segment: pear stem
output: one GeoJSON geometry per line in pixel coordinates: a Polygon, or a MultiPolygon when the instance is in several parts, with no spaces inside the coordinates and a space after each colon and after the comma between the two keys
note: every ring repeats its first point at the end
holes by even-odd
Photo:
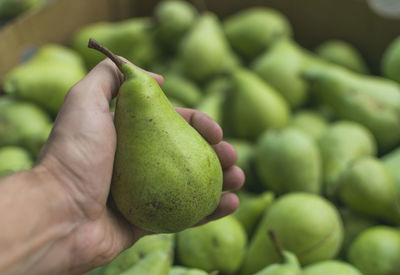
{"type": "Polygon", "coordinates": [[[274,230],[269,230],[268,232],[271,239],[278,254],[281,259],[282,262],[284,262],[284,258],[283,251],[282,247],[278,240],[278,239],[274,230]]]}
{"type": "Polygon", "coordinates": [[[107,57],[111,59],[117,66],[121,71],[122,73],[122,65],[126,62],[116,55],[111,51],[107,48],[95,40],[91,38],[89,39],[88,48],[94,49],[102,53],[107,57]]]}

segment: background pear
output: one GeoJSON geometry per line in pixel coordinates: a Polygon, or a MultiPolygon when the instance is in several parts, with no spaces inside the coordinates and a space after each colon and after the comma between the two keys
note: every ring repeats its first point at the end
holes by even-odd
{"type": "Polygon", "coordinates": [[[0,148],[0,178],[7,176],[13,173],[18,171],[30,169],[33,165],[33,161],[29,153],[24,149],[20,147],[14,146],[8,146],[0,148]]]}
{"type": "Polygon", "coordinates": [[[266,131],[260,138],[257,145],[255,156],[255,161],[257,172],[261,182],[265,188],[269,189],[278,194],[293,192],[308,192],[317,194],[321,192],[322,183],[321,170],[322,170],[318,146],[313,139],[306,134],[294,128],[287,128],[283,129],[266,131]]]}
{"type": "Polygon", "coordinates": [[[255,194],[249,193],[245,191],[239,191],[237,194],[240,200],[240,204],[237,210],[232,215],[241,223],[247,234],[250,238],[256,228],[262,217],[270,207],[273,203],[274,199],[274,194],[271,192],[266,192],[259,194],[255,194]]]}
{"type": "Polygon", "coordinates": [[[270,230],[274,230],[280,243],[286,250],[290,251],[296,255],[302,265],[306,265],[320,261],[334,258],[340,250],[343,238],[343,231],[342,222],[339,214],[335,207],[327,200],[317,195],[306,193],[290,193],[279,198],[273,204],[264,216],[255,233],[251,241],[242,265],[241,274],[252,274],[271,264],[279,261],[279,256],[272,242],[266,233],[270,230]]]}
{"type": "Polygon", "coordinates": [[[236,58],[233,54],[226,40],[217,16],[210,12],[207,12],[202,15],[191,29],[185,36],[181,42],[179,52],[179,58],[182,63],[184,72],[193,80],[201,82],[212,76],[225,72],[230,71],[235,67],[238,62],[236,58]]]}
{"type": "Polygon", "coordinates": [[[0,19],[9,19],[16,16],[21,13],[33,8],[36,8],[42,5],[46,1],[42,0],[1,0],[0,3],[0,19]]]}
{"type": "Polygon", "coordinates": [[[0,107],[0,147],[10,145],[21,146],[28,149],[33,155],[37,154],[47,139],[51,125],[49,116],[37,106],[26,102],[18,102],[10,100],[6,100],[0,107]]]}
{"type": "Polygon", "coordinates": [[[296,108],[305,104],[308,96],[308,85],[301,76],[303,70],[307,63],[306,58],[300,47],[290,40],[281,40],[273,45],[271,49],[263,54],[255,60],[251,66],[251,69],[265,81],[279,92],[286,100],[292,108],[296,108]]]}
{"type": "Polygon", "coordinates": [[[309,68],[304,74],[306,80],[307,79],[314,94],[322,103],[331,107],[334,112],[339,118],[358,122],[368,128],[376,138],[379,148],[382,153],[394,148],[400,141],[400,86],[393,81],[378,77],[366,76],[362,76],[342,68],[333,66],[322,68],[319,66],[309,68]]]}
{"type": "Polygon", "coordinates": [[[189,268],[182,266],[173,266],[170,270],[168,274],[169,275],[208,275],[211,274],[207,272],[196,268],[189,268]]]}
{"type": "Polygon", "coordinates": [[[315,111],[305,109],[294,114],[290,123],[290,127],[291,126],[302,131],[307,134],[315,140],[317,141],[320,136],[321,136],[328,126],[328,122],[324,116],[319,113],[315,111]]]}
{"type": "Polygon", "coordinates": [[[114,122],[117,134],[117,143],[111,187],[111,193],[117,207],[127,220],[140,228],[157,233],[164,233],[177,232],[194,225],[214,211],[218,204],[222,189],[222,168],[216,153],[206,140],[181,117],[171,105],[154,78],[137,67],[125,62],[94,40],[90,40],[89,47],[103,52],[114,61],[125,76],[125,80],[120,88],[117,99],[114,122]]]}
{"type": "Polygon", "coordinates": [[[296,255],[288,251],[283,250],[283,249],[280,245],[279,240],[278,240],[274,231],[270,229],[269,233],[277,251],[281,259],[281,263],[275,263],[270,265],[258,272],[252,275],[300,275],[302,274],[300,265],[296,255]]]}
{"type": "Polygon", "coordinates": [[[310,265],[304,268],[301,275],[356,275],[362,275],[362,274],[358,269],[351,265],[347,263],[339,261],[333,260],[329,260],[331,261],[324,261],[310,265]]]}
{"type": "Polygon", "coordinates": [[[281,128],[288,124],[290,117],[290,111],[288,106],[284,99],[271,87],[256,75],[250,71],[245,69],[237,69],[232,76],[232,90],[227,96],[226,108],[228,128],[232,130],[232,134],[239,138],[244,138],[253,140],[258,138],[261,133],[270,128],[281,128]]]}
{"type": "Polygon", "coordinates": [[[93,51],[87,48],[87,41],[91,38],[95,39],[118,55],[123,56],[137,65],[146,68],[158,58],[159,51],[154,40],[154,24],[150,18],[139,17],[117,22],[97,22],[86,26],[79,30],[74,36],[71,42],[73,48],[81,55],[85,62],[87,67],[90,69],[104,59],[104,56],[97,52],[93,51]]]}
{"type": "Polygon", "coordinates": [[[387,170],[391,175],[392,179],[393,179],[398,193],[400,194],[400,168],[399,170],[400,164],[400,148],[397,149],[383,156],[381,159],[387,170]]]}
{"type": "Polygon", "coordinates": [[[180,75],[175,73],[167,73],[163,75],[164,77],[164,82],[162,88],[165,94],[169,99],[173,99],[178,101],[189,107],[193,107],[200,101],[202,97],[202,93],[199,89],[196,84],[180,75]]]}
{"type": "Polygon", "coordinates": [[[365,157],[355,161],[343,172],[338,181],[340,199],[351,209],[374,218],[382,219],[396,224],[400,224],[400,194],[398,194],[393,180],[386,168],[378,159],[371,157],[365,157]]]}
{"type": "Polygon", "coordinates": [[[162,1],[155,7],[154,14],[155,19],[157,23],[157,35],[158,39],[166,45],[172,48],[176,47],[180,40],[184,35],[194,24],[197,19],[198,13],[194,6],[190,3],[185,1],[179,0],[169,0],[165,1],[162,1]]]}
{"type": "Polygon", "coordinates": [[[327,61],[341,66],[346,68],[352,71],[360,73],[365,74],[369,73],[369,69],[359,51],[351,44],[347,42],[340,40],[328,40],[323,43],[316,48],[316,52],[318,56],[327,61]]]}
{"type": "Polygon", "coordinates": [[[224,140],[229,143],[236,149],[238,157],[236,164],[238,166],[242,169],[245,175],[245,179],[244,188],[245,190],[257,193],[261,193],[263,191],[263,187],[260,183],[256,173],[255,165],[254,160],[255,162],[255,152],[256,148],[254,144],[245,140],[237,139],[227,138],[224,140]]]}
{"type": "Polygon", "coordinates": [[[375,226],[378,222],[371,218],[361,214],[357,213],[346,208],[340,208],[340,214],[342,218],[343,222],[344,230],[344,237],[341,254],[341,257],[345,258],[347,254],[349,246],[358,235],[363,231],[371,227],[375,226]]]}
{"type": "Polygon", "coordinates": [[[146,274],[159,275],[168,275],[172,262],[171,254],[169,252],[160,250],[162,251],[157,251],[153,252],[146,256],[136,264],[131,267],[127,270],[118,274],[123,275],[142,275],[146,274]]]}
{"type": "Polygon", "coordinates": [[[291,27],[286,17],[278,11],[263,7],[256,7],[243,10],[231,16],[224,21],[224,31],[233,49],[242,57],[246,60],[251,60],[265,51],[277,40],[291,36],[292,32],[291,27]]]}
{"type": "Polygon", "coordinates": [[[400,234],[399,230],[386,226],[377,226],[366,230],[360,234],[352,244],[349,250],[348,257],[349,262],[361,271],[365,275],[381,275],[398,274],[400,267],[400,234]]]}
{"type": "Polygon", "coordinates": [[[388,78],[398,82],[400,83],[400,36],[391,42],[383,54],[381,67],[382,75],[388,78]]]}
{"type": "Polygon", "coordinates": [[[40,49],[35,57],[29,61],[18,66],[6,75],[4,80],[3,87],[5,93],[22,100],[31,102],[36,104],[48,111],[51,115],[55,116],[61,107],[65,96],[71,87],[85,76],[86,72],[78,55],[70,49],[60,46],[48,45],[40,49]]]}
{"type": "Polygon", "coordinates": [[[335,196],[337,189],[337,181],[341,173],[346,169],[350,162],[364,156],[372,156],[376,154],[376,147],[374,138],[368,129],[357,123],[349,121],[337,121],[327,128],[318,141],[323,164],[324,186],[324,192],[331,198],[335,196]]]}
{"type": "Polygon", "coordinates": [[[177,234],[177,253],[180,262],[189,267],[199,268],[209,272],[217,270],[224,274],[234,274],[240,266],[243,258],[247,239],[246,233],[241,224],[233,216],[227,216],[223,218],[198,227],[188,229],[177,234]]]}
{"type": "Polygon", "coordinates": [[[127,270],[131,267],[135,265],[149,255],[155,252],[160,251],[164,251],[172,255],[173,255],[174,243],[174,235],[170,234],[158,234],[156,235],[151,235],[145,236],[140,239],[131,247],[124,251],[119,255],[111,262],[103,268],[102,274],[107,275],[118,275],[123,272],[127,270]]]}

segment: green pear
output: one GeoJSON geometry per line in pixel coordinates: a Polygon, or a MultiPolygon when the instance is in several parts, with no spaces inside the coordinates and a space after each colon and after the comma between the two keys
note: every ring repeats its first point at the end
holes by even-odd
{"type": "Polygon", "coordinates": [[[300,275],[302,274],[300,265],[296,255],[288,251],[283,250],[278,240],[274,231],[270,229],[269,233],[272,241],[280,258],[281,262],[272,264],[266,267],[260,271],[252,275],[300,275]]]}
{"type": "Polygon", "coordinates": [[[247,60],[253,59],[265,51],[277,40],[291,36],[292,30],[289,22],[285,16],[278,11],[269,8],[261,7],[254,8],[250,8],[239,12],[226,19],[224,23],[224,30],[227,37],[234,50],[242,57],[247,60]]]}
{"type": "Polygon", "coordinates": [[[180,262],[187,267],[199,268],[208,272],[217,270],[224,274],[233,274],[239,269],[244,255],[247,238],[246,233],[241,224],[233,216],[227,216],[223,218],[198,227],[188,229],[184,231],[177,233],[177,254],[180,262]]]}
{"type": "Polygon", "coordinates": [[[61,63],[64,65],[68,64],[72,66],[80,67],[83,70],[85,70],[85,66],[83,60],[78,53],[71,49],[65,47],[58,44],[46,44],[41,46],[35,55],[29,62],[51,62],[57,64],[61,63]]]}
{"type": "Polygon", "coordinates": [[[14,145],[23,147],[27,149],[33,154],[38,153],[40,149],[45,142],[51,126],[51,121],[48,115],[37,106],[26,102],[20,102],[5,100],[8,101],[0,105],[0,134],[0,147],[3,146],[14,145]]]}
{"type": "Polygon", "coordinates": [[[324,116],[319,113],[315,111],[309,110],[301,110],[294,114],[290,123],[291,126],[300,130],[307,134],[315,140],[317,140],[321,136],[328,126],[328,122],[324,116]]]}
{"type": "Polygon", "coordinates": [[[349,262],[361,271],[365,275],[392,275],[399,274],[400,268],[400,231],[396,229],[386,226],[377,226],[366,230],[361,233],[352,244],[349,250],[348,257],[349,262]]]}
{"type": "Polygon", "coordinates": [[[381,159],[386,168],[391,175],[393,179],[398,193],[400,194],[400,168],[399,170],[400,162],[400,148],[398,148],[385,155],[381,159]]]}
{"type": "Polygon", "coordinates": [[[258,193],[258,192],[262,192],[263,188],[259,183],[259,179],[257,177],[254,163],[255,153],[255,145],[245,140],[227,138],[224,140],[229,143],[236,149],[238,158],[236,165],[240,167],[243,171],[245,175],[245,182],[244,187],[246,190],[258,193]]]}
{"type": "Polygon", "coordinates": [[[381,67],[382,75],[388,78],[398,82],[400,83],[400,36],[399,36],[389,44],[383,55],[381,63],[381,67]]]}
{"type": "Polygon", "coordinates": [[[22,100],[32,102],[47,110],[51,115],[55,116],[63,104],[64,98],[70,88],[85,76],[86,72],[78,55],[70,49],[60,46],[49,45],[39,49],[37,55],[27,62],[16,67],[5,76],[3,87],[5,93],[22,100]]]}
{"type": "Polygon", "coordinates": [[[263,185],[277,194],[282,194],[295,191],[300,192],[307,192],[319,194],[322,188],[322,168],[318,146],[314,140],[306,134],[301,131],[294,128],[287,128],[282,129],[266,131],[259,139],[256,149],[255,162],[258,175],[263,185]]]}
{"type": "Polygon", "coordinates": [[[182,76],[175,73],[168,73],[164,75],[164,82],[162,87],[165,94],[168,98],[171,98],[183,103],[185,106],[192,107],[196,105],[201,99],[203,93],[199,89],[196,84],[182,76]]]}
{"type": "Polygon", "coordinates": [[[89,272],[84,273],[84,275],[104,275],[104,271],[105,267],[108,267],[106,266],[101,266],[99,267],[98,267],[89,271],[89,272]]]}
{"type": "Polygon", "coordinates": [[[31,9],[40,7],[41,5],[45,3],[45,0],[1,0],[0,3],[0,19],[10,19],[26,11],[31,9]]]}
{"type": "Polygon", "coordinates": [[[177,107],[189,107],[187,106],[181,102],[175,99],[171,98],[168,99],[172,106],[177,107]]]}
{"type": "Polygon", "coordinates": [[[255,60],[251,67],[251,69],[265,81],[278,91],[287,101],[291,107],[295,108],[304,105],[308,97],[308,86],[306,81],[300,76],[307,63],[307,59],[302,49],[294,42],[290,40],[282,40],[277,43],[268,51],[255,60]]]}
{"type": "Polygon", "coordinates": [[[327,61],[338,65],[346,68],[352,71],[364,74],[370,73],[368,67],[360,53],[354,46],[347,42],[340,40],[328,40],[323,43],[319,46],[315,50],[318,56],[327,61]]]}
{"type": "Polygon", "coordinates": [[[114,120],[117,134],[117,143],[111,187],[112,196],[118,209],[127,220],[140,228],[157,233],[168,233],[177,232],[192,226],[213,212],[219,203],[222,187],[222,169],[217,155],[208,142],[177,113],[153,77],[133,65],[127,63],[93,40],[88,45],[103,52],[114,61],[125,76],[125,80],[118,93],[114,120]]]}
{"type": "Polygon", "coordinates": [[[363,275],[358,269],[351,265],[347,263],[335,260],[332,260],[328,261],[324,261],[313,264],[308,266],[303,269],[302,274],[303,275],[363,275]]]}
{"type": "Polygon", "coordinates": [[[143,275],[147,274],[156,275],[169,275],[169,270],[172,264],[172,259],[170,253],[166,251],[160,250],[161,251],[156,251],[146,256],[136,264],[128,269],[121,273],[116,273],[119,275],[143,275]]]}
{"type": "Polygon", "coordinates": [[[360,123],[369,129],[374,135],[376,139],[381,153],[388,151],[397,145],[400,141],[400,85],[390,80],[378,77],[360,75],[337,66],[324,67],[318,66],[312,66],[304,72],[304,76],[308,81],[312,91],[321,102],[331,107],[339,119],[351,120],[360,123]]]}
{"type": "Polygon", "coordinates": [[[290,111],[288,106],[284,99],[271,87],[256,75],[250,71],[245,69],[237,69],[232,76],[232,90],[227,96],[227,101],[225,104],[228,121],[226,122],[232,131],[234,136],[238,138],[243,138],[255,140],[266,130],[272,128],[281,128],[288,124],[290,117],[290,111]]]}
{"type": "Polygon", "coordinates": [[[205,271],[199,269],[193,268],[189,268],[181,266],[173,266],[170,270],[168,275],[209,275],[209,273],[205,271]]]}
{"type": "Polygon", "coordinates": [[[256,227],[260,221],[264,213],[269,209],[272,204],[274,200],[274,194],[271,192],[266,192],[259,194],[254,194],[243,191],[239,191],[237,194],[240,200],[240,204],[237,210],[232,215],[241,223],[247,234],[250,237],[253,233],[256,227]]]}
{"type": "Polygon", "coordinates": [[[319,139],[318,142],[322,159],[324,180],[324,193],[332,198],[336,195],[337,181],[340,175],[347,167],[351,162],[361,157],[368,156],[372,156],[376,154],[376,147],[374,138],[368,129],[357,123],[349,121],[338,121],[329,126],[319,139]]]}
{"type": "Polygon", "coordinates": [[[223,91],[216,91],[218,92],[211,93],[207,93],[198,103],[195,108],[200,111],[208,115],[209,116],[219,124],[221,125],[223,120],[223,105],[225,101],[226,95],[227,94],[223,91]]]}
{"type": "Polygon", "coordinates": [[[154,40],[153,23],[150,18],[134,18],[118,22],[97,22],[84,27],[74,34],[72,41],[72,45],[75,50],[81,54],[88,68],[91,68],[104,59],[104,56],[96,52],[90,51],[87,47],[87,42],[90,38],[94,38],[119,55],[124,57],[141,67],[146,67],[155,61],[158,56],[159,51],[154,40]]]}
{"type": "Polygon", "coordinates": [[[19,171],[29,169],[33,166],[33,162],[29,153],[24,149],[20,147],[13,146],[0,147],[0,178],[19,171]]]}
{"type": "Polygon", "coordinates": [[[226,40],[218,19],[217,16],[210,12],[206,12],[200,17],[192,28],[184,37],[179,46],[179,58],[182,63],[183,71],[191,78],[196,81],[203,81],[212,76],[232,70],[237,65],[238,61],[232,52],[227,41],[226,40]]]}
{"type": "Polygon", "coordinates": [[[257,229],[251,241],[243,262],[241,274],[245,275],[255,273],[269,265],[279,261],[279,256],[274,246],[267,233],[270,230],[274,230],[282,246],[296,255],[302,265],[306,265],[317,262],[334,258],[339,252],[343,237],[343,230],[341,218],[336,208],[327,200],[317,195],[306,193],[298,193],[294,192],[283,196],[276,200],[265,214],[257,229]]]}
{"type": "Polygon", "coordinates": [[[354,161],[348,167],[341,175],[338,181],[338,190],[339,196],[343,203],[351,209],[374,218],[381,219],[400,225],[400,196],[397,192],[394,182],[390,174],[382,162],[373,157],[368,156],[354,161]]]}
{"type": "Polygon", "coordinates": [[[350,245],[357,236],[363,231],[371,227],[376,225],[377,223],[376,221],[368,217],[361,215],[350,210],[346,208],[344,208],[339,210],[343,221],[344,231],[344,238],[342,247],[341,256],[347,254],[348,249],[350,245]]]}
{"type": "Polygon", "coordinates": [[[155,7],[154,14],[155,19],[157,23],[157,33],[159,40],[167,46],[172,47],[172,48],[176,46],[184,35],[194,24],[197,18],[198,14],[194,6],[190,3],[185,1],[179,0],[169,0],[165,1],[162,1],[155,7]]]}
{"type": "Polygon", "coordinates": [[[174,244],[174,235],[170,234],[159,234],[155,235],[151,235],[143,237],[136,242],[133,246],[123,252],[103,269],[103,275],[118,275],[122,272],[128,269],[136,264],[147,256],[157,251],[165,251],[171,253],[173,252],[174,244]]]}

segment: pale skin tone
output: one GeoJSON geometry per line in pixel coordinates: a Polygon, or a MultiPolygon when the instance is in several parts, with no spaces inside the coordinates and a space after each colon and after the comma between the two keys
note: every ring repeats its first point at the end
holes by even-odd
{"type": "MultiPolygon", "coordinates": [[[[109,112],[109,104],[112,98],[116,96],[124,77],[110,60],[105,60],[98,65],[81,81],[71,89],[57,118],[52,132],[39,157],[36,165],[33,169],[12,175],[0,181],[0,274],[79,274],[109,262],[125,249],[131,246],[141,237],[150,233],[131,225],[107,204],[110,186],[116,142],[116,133],[113,121],[113,114],[109,112]]],[[[206,115],[192,109],[176,108],[179,113],[211,144],[217,153],[224,171],[223,189],[226,191],[239,189],[245,180],[242,170],[233,164],[237,161],[236,152],[232,146],[222,141],[222,131],[219,125],[206,115]]],[[[222,195],[219,205],[213,214],[201,221],[200,224],[220,218],[235,211],[239,203],[237,196],[228,192],[222,195]]],[[[163,81],[161,76],[152,74],[160,85],[163,81]]]]}

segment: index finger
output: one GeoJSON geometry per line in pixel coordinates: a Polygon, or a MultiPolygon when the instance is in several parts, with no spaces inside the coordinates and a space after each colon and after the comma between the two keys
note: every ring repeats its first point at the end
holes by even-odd
{"type": "Polygon", "coordinates": [[[197,110],[193,109],[179,107],[175,107],[176,111],[192,126],[211,144],[218,144],[222,140],[223,134],[222,130],[218,123],[214,121],[211,117],[197,110]]]}

